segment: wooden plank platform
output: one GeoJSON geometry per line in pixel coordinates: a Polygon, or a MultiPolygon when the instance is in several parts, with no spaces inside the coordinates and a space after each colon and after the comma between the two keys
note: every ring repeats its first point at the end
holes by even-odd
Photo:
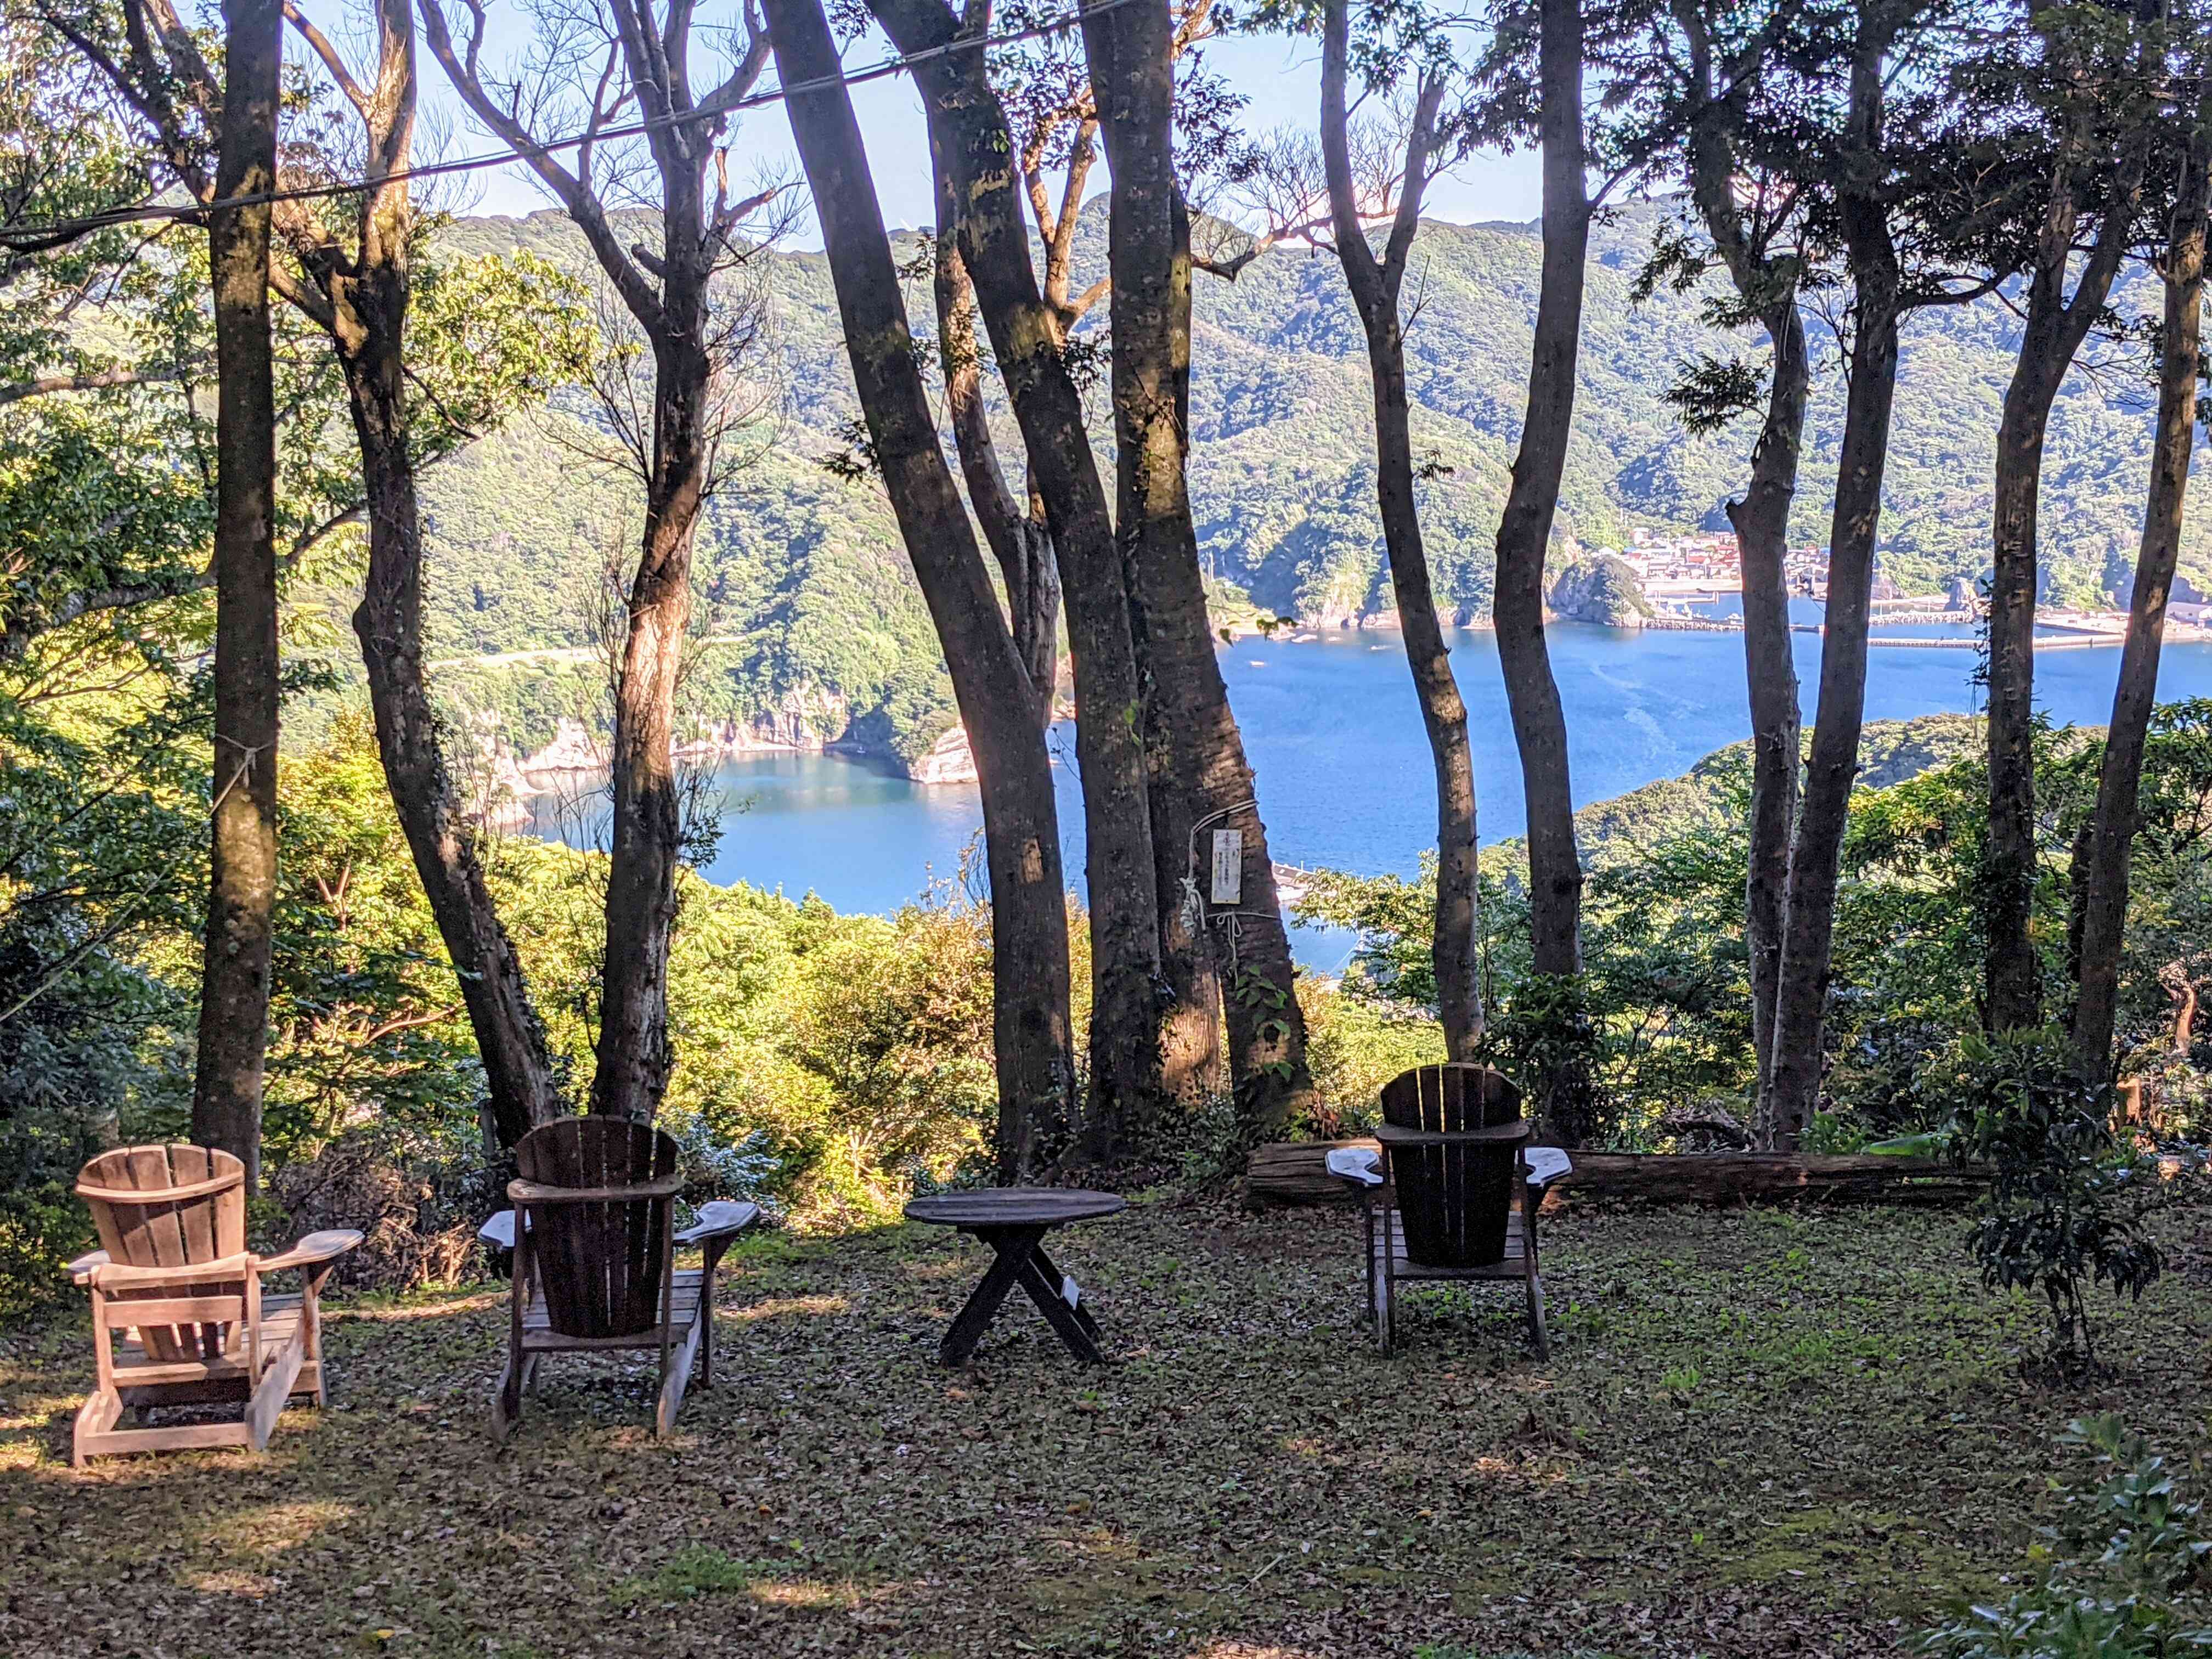
{"type": "Polygon", "coordinates": [[[674,1340],[681,1341],[696,1317],[705,1277],[700,1269],[677,1270],[672,1276],[669,1306],[661,1310],[661,1322],[634,1334],[576,1338],[553,1330],[541,1290],[535,1291],[523,1321],[523,1345],[526,1352],[617,1351],[659,1347],[664,1328],[672,1328],[674,1340]]]}
{"type": "MultiPolygon", "coordinates": [[[[224,1354],[214,1360],[170,1361],[152,1357],[130,1335],[119,1345],[115,1359],[115,1383],[125,1395],[125,1403],[196,1403],[243,1397],[251,1389],[243,1348],[243,1327],[234,1323],[228,1333],[224,1354]],[[159,1401],[148,1395],[132,1398],[127,1390],[161,1389],[159,1401]]],[[[302,1297],[295,1294],[262,1298],[262,1347],[264,1362],[292,1340],[301,1326],[302,1297]]],[[[319,1361],[307,1358],[290,1392],[294,1396],[315,1394],[320,1387],[319,1361]]]]}
{"type": "MultiPolygon", "coordinates": [[[[1411,1280],[1463,1280],[1522,1282],[1527,1273],[1523,1218],[1516,1208],[1509,1214],[1504,1255],[1498,1262],[1461,1268],[1429,1267],[1413,1262],[1408,1255],[1401,1219],[1395,1218],[1389,1231],[1392,1277],[1401,1282],[1411,1280]]],[[[1385,1246],[1383,1231],[1378,1222],[1371,1244],[1377,1275],[1381,1274],[1385,1246]]]]}
{"type": "MultiPolygon", "coordinates": [[[[1807,1200],[1928,1204],[1959,1203],[1975,1196],[1986,1183],[1977,1173],[1942,1161],[1867,1155],[1838,1156],[1745,1152],[1684,1155],[1577,1152],[1571,1153],[1574,1168],[1544,1188],[1544,1209],[1554,1212],[1582,1195],[1716,1205],[1807,1200]]],[[[1380,1149],[1377,1140],[1364,1138],[1261,1145],[1250,1154],[1245,1183],[1248,1198],[1256,1206],[1293,1206],[1358,1201],[1359,1188],[1327,1171],[1326,1156],[1336,1148],[1380,1149]]]]}

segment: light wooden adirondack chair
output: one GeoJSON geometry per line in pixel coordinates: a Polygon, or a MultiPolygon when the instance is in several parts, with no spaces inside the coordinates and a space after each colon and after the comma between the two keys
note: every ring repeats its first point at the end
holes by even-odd
{"type": "Polygon", "coordinates": [[[1369,1302],[1379,1346],[1387,1355],[1395,1341],[1395,1287],[1400,1281],[1521,1281],[1525,1289],[1530,1338],[1539,1357],[1549,1357],[1536,1227],[1541,1180],[1532,1180],[1524,1152],[1531,1128],[1523,1118],[1520,1090],[1501,1073],[1480,1066],[1455,1063],[1409,1069],[1381,1091],[1384,1121],[1376,1132],[1382,1158],[1383,1184],[1366,1188],[1365,1232],[1369,1302]]]}
{"type": "Polygon", "coordinates": [[[70,1263],[71,1277],[91,1291],[98,1385],[75,1419],[73,1457],[78,1468],[94,1455],[240,1445],[263,1449],[289,1397],[324,1404],[319,1293],[337,1258],[362,1241],[358,1231],[310,1233],[277,1256],[259,1257],[246,1250],[245,1167],[230,1153],[179,1144],[134,1146],[105,1153],[85,1164],[76,1189],[90,1210],[104,1248],[70,1263]],[[239,1421],[149,1428],[118,1426],[125,1408],[242,1401],[239,1421]],[[297,1296],[264,1296],[266,1274],[300,1272],[303,1288],[297,1296]]]}
{"type": "Polygon", "coordinates": [[[657,1435],[671,1430],[696,1364],[702,1386],[712,1386],[713,1281],[727,1244],[759,1216],[753,1204],[712,1205],[700,1224],[679,1235],[671,1231],[672,1206],[682,1182],[675,1171],[678,1147],[666,1133],[624,1120],[596,1115],[562,1119],[531,1131],[514,1149],[520,1175],[507,1189],[515,1206],[509,1358],[494,1407],[494,1435],[503,1440],[520,1417],[522,1395],[545,1352],[659,1349],[662,1383],[655,1423],[657,1435]],[[672,1267],[678,1243],[700,1245],[702,1268],[678,1273],[672,1267]]]}

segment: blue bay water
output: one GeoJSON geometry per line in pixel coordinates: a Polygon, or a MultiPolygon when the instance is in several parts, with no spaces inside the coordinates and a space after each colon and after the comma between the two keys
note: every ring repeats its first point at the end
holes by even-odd
{"type": "MultiPolygon", "coordinates": [[[[1273,852],[1279,862],[1366,873],[1411,873],[1435,831],[1430,756],[1397,633],[1371,629],[1241,641],[1222,648],[1220,661],[1252,763],[1273,852]]],[[[741,880],[797,896],[811,890],[840,910],[887,911],[916,896],[933,877],[952,877],[981,817],[972,786],[920,786],[869,763],[832,757],[781,755],[732,761],[716,775],[725,810],[720,848],[703,873],[718,883],[741,880]]],[[[1705,754],[1749,735],[1740,633],[1620,630],[1563,623],[1548,629],[1551,659],[1566,712],[1574,793],[1578,806],[1682,773],[1705,754]]],[[[1468,629],[1452,635],[1452,663],[1468,706],[1484,842],[1515,836],[1524,828],[1520,776],[1493,635],[1468,629]]],[[[1972,649],[1876,646],[1870,650],[1866,715],[1870,720],[1980,709],[1972,649]]],[[[2056,723],[2101,724],[2108,719],[2119,648],[2097,646],[2042,650],[2037,659],[2037,701],[2056,723]]],[[[1082,817],[1071,728],[1052,732],[1064,860],[1071,884],[1081,887],[1082,817]]],[[[2161,658],[2161,699],[2212,694],[2212,644],[2169,644],[2161,658]]],[[[1797,635],[1796,662],[1809,722],[1817,690],[1820,636],[1797,635]]],[[[1315,932],[1299,939],[1301,958],[1325,970],[1341,964],[1346,940],[1315,932]]],[[[1891,635],[1942,634],[1943,629],[1884,628],[1891,635]]]]}

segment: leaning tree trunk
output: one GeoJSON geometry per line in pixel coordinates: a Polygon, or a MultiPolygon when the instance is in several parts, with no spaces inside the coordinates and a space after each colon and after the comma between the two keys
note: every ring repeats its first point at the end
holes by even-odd
{"type": "Polygon", "coordinates": [[[1827,601],[1814,731],[1789,872],[1785,921],[1771,1042],[1770,1139],[1777,1150],[1795,1150],[1814,1111],[1821,1079],[1825,1007],[1831,975],[1832,929],[1841,848],[1856,769],[1863,711],[1873,564],[1896,375],[1898,328],[1894,264],[1856,268],[1858,296],[1846,412],[1832,522],[1827,601]]]}
{"type": "Polygon", "coordinates": [[[899,283],[850,99],[839,80],[839,56],[818,0],[766,0],[767,21],[782,84],[817,88],[787,97],[787,111],[822,226],[851,366],[878,463],[952,677],[956,700],[976,756],[992,896],[994,1040],[999,1090],[1000,1177],[1017,1182],[1039,1172],[1042,1136],[1068,1121],[1072,1098],[1066,923],[1052,776],[1028,686],[960,496],[945,460],[929,401],[917,370],[899,283]]]}
{"type": "MultiPolygon", "coordinates": [[[[2056,155],[2029,271],[2022,335],[2000,422],[1995,470],[1988,708],[1989,813],[1984,874],[1985,1024],[1992,1032],[2036,1025],[2042,1018],[2042,964],[2032,933],[2037,859],[2033,752],[2033,629],[2039,585],[2037,537],[2041,467],[2051,409],[2075,356],[2100,315],[2132,234],[2148,152],[2141,143],[2127,143],[2116,168],[2094,131],[2109,117],[2100,109],[2076,116],[2056,155]],[[2100,197],[2100,229],[2085,259],[2078,257],[2078,230],[2083,200],[2100,197]],[[2101,169],[2111,174],[2094,192],[2087,188],[2089,175],[2101,169]],[[2065,297],[2067,275],[2079,267],[2074,298],[2065,297]]],[[[2095,105],[2087,68],[2063,36],[2047,40],[2048,69],[2071,83],[2072,94],[2084,108],[2095,105]]],[[[2057,10],[2039,2],[2029,8],[2036,27],[2057,10]]]]}
{"type": "MultiPolygon", "coordinates": [[[[1493,616],[1500,660],[1522,775],[1526,807],[1533,967],[1538,975],[1569,978],[1581,973],[1580,908],[1583,877],[1575,836],[1565,720],[1543,632],[1545,564],[1571,428],[1589,223],[1581,95],[1583,25],[1578,0],[1542,0],[1540,57],[1543,198],[1541,277],[1526,416],[1497,540],[1493,616]]],[[[1565,1145],[1580,1145],[1595,1128],[1586,1070],[1571,1062],[1543,1081],[1546,1128],[1565,1145]]]]}
{"type": "MultiPolygon", "coordinates": [[[[216,507],[214,544],[217,612],[214,671],[215,704],[211,871],[192,1110],[193,1139],[240,1158],[251,1187],[258,1182],[263,1080],[268,1029],[277,859],[276,782],[280,669],[275,544],[276,434],[268,276],[272,209],[265,204],[215,210],[208,216],[218,380],[216,507]]],[[[228,0],[224,98],[216,196],[219,200],[274,188],[283,14],[278,0],[228,0]]]]}
{"type": "Polygon", "coordinates": [[[369,535],[368,571],[353,624],[361,643],[387,787],[442,940],[451,957],[485,1071],[494,1126],[503,1146],[563,1112],[541,1024],[529,998],[520,964],[488,890],[473,839],[441,751],[440,726],[424,679],[422,663],[422,550],[415,471],[408,449],[403,330],[408,293],[402,225],[372,253],[364,252],[358,274],[343,282],[337,344],[362,459],[369,535]]]}
{"type": "MultiPolygon", "coordinates": [[[[1106,497],[1086,430],[1082,400],[1035,277],[1007,123],[977,53],[939,53],[919,70],[941,202],[954,210],[939,234],[955,236],[1021,431],[1060,567],[1074,667],[1079,757],[1084,788],[1093,971],[1090,1091],[1083,1117],[1082,1148],[1090,1158],[1107,1160],[1125,1152],[1160,1107],[1158,903],[1142,714],[1127,585],[1106,497]]],[[[957,37],[958,23],[941,0],[872,0],[873,10],[900,51],[914,54],[941,49],[957,37]]]]}
{"type": "Polygon", "coordinates": [[[2212,207],[2212,162],[2204,131],[2212,110],[2203,110],[2184,167],[2164,268],[2165,301],[2156,435],[2130,615],[2087,848],[2088,862],[2081,923],[2080,977],[2072,1035],[2081,1075],[2099,1082],[2109,1079],[2142,759],[2155,695],[2165,615],[2175,568],[2192,454],[2201,356],[2200,339],[2208,207],[2212,207]]]}
{"type": "Polygon", "coordinates": [[[1789,521],[1797,477],[1809,380],[1809,364],[1802,320],[1793,301],[1769,312],[1765,320],[1774,355],[1765,420],[1753,453],[1750,484],[1742,499],[1727,504],[1740,549],[1747,676],[1753,732],[1753,759],[1746,884],[1746,927],[1759,1097],[1765,1100],[1771,1079],[1775,1002],[1779,981],[1791,839],[1796,822],[1801,763],[1801,719],[1785,569],[1789,521]]]}
{"type": "Polygon", "coordinates": [[[1190,258],[1188,218],[1173,167],[1174,23],[1165,0],[1142,0],[1085,15],[1085,44],[1112,175],[1109,221],[1113,391],[1117,446],[1117,532],[1131,574],[1140,659],[1150,677],[1146,730],[1153,762],[1151,796],[1162,914],[1163,965],[1176,1001],[1168,1061],[1177,1072],[1203,1063],[1204,949],[1215,951],[1241,1130],[1253,1142],[1277,1138],[1313,1097],[1291,951],[1252,776],[1213,647],[1185,475],[1190,355],[1190,258]],[[1220,829],[1243,832],[1238,898],[1218,906],[1210,902],[1208,837],[1220,829]],[[1194,918],[1213,939],[1191,938],[1194,918]]]}
{"type": "Polygon", "coordinates": [[[1025,511],[1010,489],[999,460],[983,398],[974,288],[951,226],[958,210],[947,193],[948,178],[939,179],[939,233],[934,248],[934,293],[946,409],[971,506],[1000,570],[1007,596],[1011,631],[1044,726],[1053,723],[1056,696],[1058,631],[1062,586],[1041,500],[1025,511]]]}

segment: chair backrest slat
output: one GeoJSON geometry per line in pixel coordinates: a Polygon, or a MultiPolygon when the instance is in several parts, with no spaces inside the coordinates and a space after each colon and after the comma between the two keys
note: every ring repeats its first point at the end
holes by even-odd
{"type": "MultiPolygon", "coordinates": [[[[213,1262],[241,1255],[245,1250],[246,1200],[244,1164],[229,1152],[182,1144],[130,1146],[101,1154],[84,1165],[79,1186],[110,1260],[129,1266],[170,1267],[213,1262]]],[[[189,1326],[140,1327],[140,1340],[150,1358],[165,1362],[220,1358],[229,1339],[231,1321],[189,1326]]],[[[113,1293],[119,1300],[156,1300],[226,1295],[240,1282],[234,1277],[113,1293]]]]}
{"type": "MultiPolygon", "coordinates": [[[[1423,1267],[1462,1267],[1493,1264],[1504,1257],[1517,1155],[1514,1145],[1497,1143],[1454,1146],[1419,1146],[1393,1148],[1389,1164],[1410,1260],[1423,1267]]],[[[1434,1133],[1459,1133],[1519,1121],[1522,1115],[1522,1093],[1504,1074],[1479,1065],[1451,1063],[1411,1069],[1387,1084],[1381,1093],[1384,1121],[1395,1127],[1434,1133]]]]}
{"type": "MultiPolygon", "coordinates": [[[[536,1205],[530,1209],[530,1248],[542,1287],[549,1323],[559,1334],[578,1337],[635,1334],[653,1328],[661,1319],[660,1291],[671,1243],[671,1198],[661,1194],[628,1200],[536,1205]]],[[[572,1189],[617,1188],[655,1181],[674,1173],[678,1149],[672,1138],[651,1127],[608,1116],[562,1119],[530,1132],[516,1146],[517,1171],[525,1181],[572,1189]]]]}

